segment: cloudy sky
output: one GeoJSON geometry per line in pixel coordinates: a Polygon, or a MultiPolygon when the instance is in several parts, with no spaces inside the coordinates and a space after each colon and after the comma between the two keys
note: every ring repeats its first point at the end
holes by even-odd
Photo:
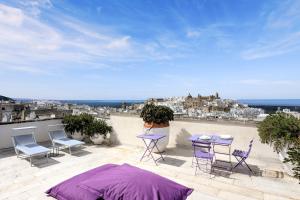
{"type": "Polygon", "coordinates": [[[1,0],[0,7],[0,95],[15,97],[58,99],[144,99],[150,97],[184,96],[188,93],[207,95],[218,91],[222,97],[235,99],[254,98],[300,98],[300,0],[191,0],[187,1],[177,0],[172,1],[142,0],[86,0],[1,0]]]}

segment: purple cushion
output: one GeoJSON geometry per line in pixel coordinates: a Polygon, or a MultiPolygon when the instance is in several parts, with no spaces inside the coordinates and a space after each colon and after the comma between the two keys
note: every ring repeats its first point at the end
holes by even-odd
{"type": "Polygon", "coordinates": [[[114,199],[123,200],[182,200],[186,199],[188,195],[192,194],[193,189],[188,188],[175,182],[160,176],[151,172],[134,167],[127,164],[123,164],[123,165],[116,167],[111,168],[104,173],[98,174],[94,177],[90,177],[80,183],[78,186],[89,191],[97,196],[102,196],[106,200],[116,200],[114,199]]]}
{"type": "Polygon", "coordinates": [[[79,175],[73,177],[53,187],[46,192],[49,195],[59,200],[95,200],[100,196],[98,195],[90,192],[77,186],[79,183],[90,178],[96,177],[99,175],[104,174],[110,169],[111,169],[116,167],[120,165],[108,164],[88,171],[79,175]]]}

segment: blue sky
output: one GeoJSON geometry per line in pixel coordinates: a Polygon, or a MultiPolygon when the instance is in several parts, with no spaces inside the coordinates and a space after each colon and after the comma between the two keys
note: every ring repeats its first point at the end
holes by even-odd
{"type": "Polygon", "coordinates": [[[218,91],[222,97],[235,99],[264,98],[300,98],[300,0],[188,0],[165,1],[152,0],[91,0],[87,1],[77,0],[5,0],[0,2],[0,94],[12,97],[19,97],[57,99],[144,99],[150,97],[184,96],[189,93],[207,95],[218,91]]]}

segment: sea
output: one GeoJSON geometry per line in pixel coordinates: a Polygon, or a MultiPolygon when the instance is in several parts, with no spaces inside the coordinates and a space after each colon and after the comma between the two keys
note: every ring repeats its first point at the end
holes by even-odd
{"type": "MultiPolygon", "coordinates": [[[[295,111],[300,112],[300,99],[238,99],[240,100],[236,100],[240,103],[247,104],[249,107],[260,108],[264,109],[266,113],[273,113],[280,109],[280,110],[285,109],[290,109],[291,111],[295,111]]],[[[81,105],[87,105],[95,107],[110,107],[119,108],[124,104],[129,105],[136,104],[140,104],[145,102],[145,100],[56,100],[62,103],[65,103],[81,105]]],[[[32,101],[32,99],[17,99],[24,102],[28,102],[32,101]]]]}
{"type": "Polygon", "coordinates": [[[269,113],[273,113],[279,110],[285,109],[289,109],[292,111],[300,112],[300,99],[241,99],[237,101],[244,104],[247,104],[249,107],[260,108],[264,109],[266,113],[271,114],[269,113]]]}
{"type": "Polygon", "coordinates": [[[60,102],[65,103],[72,104],[83,105],[87,105],[95,107],[110,107],[119,108],[124,104],[128,105],[129,106],[135,104],[139,104],[144,103],[145,100],[60,100],[60,102]]]}

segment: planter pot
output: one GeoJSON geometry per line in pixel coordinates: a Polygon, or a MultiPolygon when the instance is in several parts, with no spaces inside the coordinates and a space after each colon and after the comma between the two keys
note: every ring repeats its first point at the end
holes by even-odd
{"type": "Polygon", "coordinates": [[[82,141],[84,139],[84,135],[81,134],[81,132],[76,132],[78,131],[75,132],[72,134],[71,135],[72,138],[76,140],[82,141]]]}
{"type": "Polygon", "coordinates": [[[104,135],[96,134],[94,136],[90,136],[90,140],[94,143],[93,144],[99,145],[103,143],[105,139],[104,140],[104,135]]]}
{"type": "Polygon", "coordinates": [[[287,150],[288,152],[288,147],[286,147],[280,152],[279,153],[279,159],[282,161],[283,167],[285,171],[288,175],[292,176],[294,175],[293,172],[292,168],[294,167],[296,166],[294,166],[290,163],[283,163],[284,159],[288,157],[287,150]]]}
{"type": "MultiPolygon", "coordinates": [[[[157,145],[160,152],[164,152],[166,149],[169,142],[169,138],[170,130],[169,123],[165,124],[151,124],[145,123],[144,126],[144,133],[149,134],[162,134],[166,136],[158,141],[157,145]]],[[[146,140],[147,145],[149,145],[150,141],[151,140],[146,140]]],[[[157,152],[159,151],[155,148],[154,147],[153,152],[157,152]]]]}

